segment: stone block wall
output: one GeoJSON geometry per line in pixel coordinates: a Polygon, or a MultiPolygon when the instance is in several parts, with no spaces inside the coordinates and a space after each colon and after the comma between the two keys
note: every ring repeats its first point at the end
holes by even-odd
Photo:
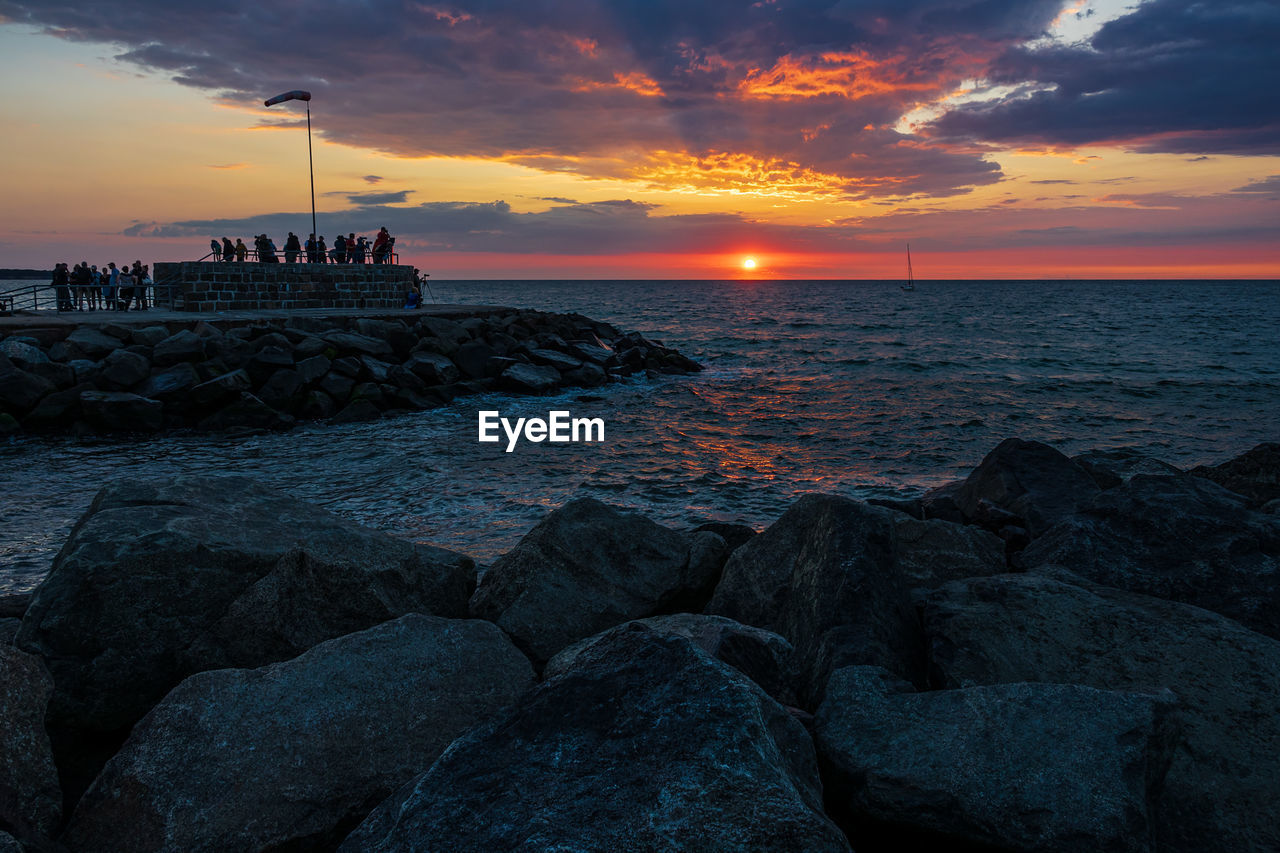
{"type": "Polygon", "coordinates": [[[240,263],[184,262],[155,264],[153,277],[157,285],[154,294],[156,304],[178,310],[208,312],[226,310],[312,308],[400,308],[413,279],[413,267],[405,265],[373,264],[240,263]]]}

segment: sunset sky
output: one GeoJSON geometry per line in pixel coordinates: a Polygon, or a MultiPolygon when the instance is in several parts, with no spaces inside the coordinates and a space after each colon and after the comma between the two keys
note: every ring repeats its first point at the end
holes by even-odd
{"type": "Polygon", "coordinates": [[[4,70],[0,266],[49,268],[54,262],[197,259],[213,237],[310,231],[304,104],[262,107],[263,99],[292,88],[311,90],[319,232],[396,233],[401,257],[440,278],[898,278],[909,242],[920,278],[1280,277],[1280,1],[1131,0],[472,0],[461,2],[217,2],[0,0],[0,63],[4,70]]]}

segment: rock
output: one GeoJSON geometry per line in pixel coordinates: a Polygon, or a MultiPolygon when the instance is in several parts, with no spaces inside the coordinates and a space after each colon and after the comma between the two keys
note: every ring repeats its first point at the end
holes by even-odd
{"type": "Polygon", "coordinates": [[[121,349],[110,354],[103,362],[102,377],[114,385],[124,389],[129,389],[146,379],[150,376],[151,365],[144,356],[121,349]]]}
{"type": "Polygon", "coordinates": [[[390,344],[383,340],[356,333],[337,331],[324,332],[320,337],[328,344],[336,348],[339,352],[369,355],[381,358],[388,358],[393,356],[394,352],[390,344]]]}
{"type": "Polygon", "coordinates": [[[391,346],[397,357],[401,358],[405,357],[417,342],[417,337],[400,321],[386,321],[369,318],[359,318],[354,321],[355,330],[363,335],[384,340],[391,346]]]}
{"type": "Polygon", "coordinates": [[[593,499],[582,497],[552,512],[487,571],[471,602],[472,613],[496,623],[539,664],[546,661],[566,646],[626,621],[681,610],[701,609],[716,582],[723,540],[706,533],[691,537],[661,526],[641,516],[622,512],[593,499]]]}
{"type": "Polygon", "coordinates": [[[966,519],[957,502],[956,496],[963,484],[964,480],[958,480],[928,490],[921,498],[921,510],[925,519],[938,519],[964,525],[966,519]]]}
{"type": "Polygon", "coordinates": [[[952,848],[965,843],[986,849],[1040,851],[1151,851],[1154,820],[1148,809],[1170,763],[1177,729],[1168,718],[1176,698],[1166,690],[1161,696],[1107,691],[1072,685],[1021,683],[919,693],[881,668],[851,667],[833,673],[814,723],[819,754],[831,765],[838,783],[827,790],[828,800],[844,805],[855,845],[877,847],[903,839],[905,826],[926,849],[952,848]]]}
{"type": "Polygon", "coordinates": [[[713,522],[702,523],[691,530],[690,533],[709,532],[715,533],[725,540],[726,545],[725,554],[726,558],[735,550],[756,535],[754,528],[744,524],[725,522],[713,522]]]}
{"type": "Polygon", "coordinates": [[[69,364],[59,363],[50,361],[31,365],[29,372],[51,382],[60,390],[66,389],[76,384],[76,370],[69,364]]]}
{"type": "Polygon", "coordinates": [[[850,849],[842,834],[822,813],[822,797],[812,745],[802,725],[749,681],[682,638],[658,635],[638,625],[603,639],[582,654],[572,669],[534,689],[511,713],[459,739],[422,775],[381,804],[339,849],[345,853],[372,851],[447,850],[457,853],[501,851],[754,851],[823,853],[850,849]]]}
{"type": "Polygon", "coordinates": [[[92,383],[100,376],[103,368],[101,364],[87,359],[77,359],[67,363],[67,366],[72,368],[75,374],[75,381],[79,383],[92,383]]]}
{"type": "Polygon", "coordinates": [[[0,363],[0,405],[10,413],[19,415],[31,410],[42,398],[56,390],[56,385],[51,381],[15,367],[10,360],[6,359],[0,363]]]}
{"type": "Polygon", "coordinates": [[[157,366],[166,367],[184,361],[190,362],[202,360],[206,353],[206,344],[205,339],[189,330],[183,330],[156,344],[152,352],[152,360],[157,366]]]}
{"type": "Polygon", "coordinates": [[[534,348],[528,351],[530,359],[534,364],[550,366],[561,372],[571,371],[580,368],[583,364],[582,360],[552,349],[534,348]]]}
{"type": "Polygon", "coordinates": [[[1101,491],[1087,471],[1053,448],[1038,442],[1009,438],[999,444],[967,478],[955,493],[955,502],[966,517],[972,519],[978,514],[980,501],[985,501],[1025,521],[1024,525],[1033,539],[1101,491]]]}
{"type": "Polygon", "coordinates": [[[361,373],[362,365],[359,359],[351,357],[335,358],[332,363],[332,371],[355,380],[361,373]]]}
{"type": "Polygon", "coordinates": [[[307,392],[299,407],[298,418],[312,420],[322,420],[331,417],[336,409],[333,399],[322,391],[315,390],[307,392]]]}
{"type": "Polygon", "coordinates": [[[54,392],[46,396],[23,418],[22,423],[25,428],[33,430],[64,428],[75,422],[80,417],[80,394],[89,391],[95,391],[95,387],[87,383],[82,383],[66,390],[54,392]]]}
{"type": "Polygon", "coordinates": [[[291,352],[293,348],[293,344],[290,338],[278,332],[270,331],[254,339],[252,345],[254,351],[260,351],[269,346],[287,352],[291,352]]]}
{"type": "Polygon", "coordinates": [[[1120,448],[1108,450],[1094,450],[1072,457],[1071,460],[1089,473],[1100,488],[1107,489],[1120,485],[1136,474],[1178,474],[1182,473],[1178,468],[1130,448],[1120,448]]]}
{"type": "Polygon", "coordinates": [[[111,432],[156,432],[163,426],[163,406],[161,402],[125,392],[83,391],[79,397],[79,404],[86,421],[96,429],[111,432]]]}
{"type": "Polygon", "coordinates": [[[317,645],[297,658],[258,669],[226,669],[192,675],[171,691],[134,729],[131,736],[80,801],[65,836],[74,850],[119,853],[162,849],[188,851],[332,849],[376,804],[429,767],[453,740],[503,710],[534,682],[531,664],[494,625],[477,620],[461,621],[414,614],[317,645]]]}
{"type": "Polygon", "coordinates": [[[453,362],[460,371],[463,377],[470,379],[479,379],[485,376],[485,365],[490,358],[499,355],[495,349],[482,341],[469,341],[461,344],[456,351],[450,354],[453,362]]]}
{"type": "Polygon", "coordinates": [[[0,617],[0,645],[12,645],[21,624],[21,619],[13,617],[0,617]]]}
{"type": "Polygon", "coordinates": [[[366,355],[360,357],[362,368],[361,375],[366,379],[380,384],[388,381],[388,374],[392,366],[387,362],[366,355]]]}
{"type": "Polygon", "coordinates": [[[376,382],[359,382],[352,388],[351,397],[353,401],[360,400],[366,401],[379,410],[386,406],[385,394],[382,386],[376,382]]]}
{"type": "Polygon", "coordinates": [[[122,346],[122,341],[91,327],[80,327],[75,330],[65,339],[64,343],[73,358],[77,356],[94,360],[100,360],[122,346]]]}
{"type": "Polygon", "coordinates": [[[345,403],[350,397],[355,384],[354,379],[335,371],[331,371],[318,382],[318,387],[332,398],[339,403],[345,403]]]}
{"type": "Polygon", "coordinates": [[[419,351],[414,353],[403,365],[421,379],[428,385],[448,384],[457,381],[461,374],[457,367],[448,357],[439,354],[419,351]]]}
{"type": "Polygon", "coordinates": [[[21,618],[29,606],[31,598],[31,593],[9,593],[0,595],[0,618],[16,617],[21,618]]]}
{"type": "Polygon", "coordinates": [[[590,388],[599,387],[607,382],[607,375],[603,369],[593,363],[585,362],[577,369],[565,372],[562,376],[563,381],[569,385],[590,388]]]}
{"type": "MultiPolygon", "coordinates": [[[[447,344],[451,351],[458,345],[471,340],[471,334],[457,323],[444,318],[434,317],[424,317],[418,321],[417,325],[423,334],[433,337],[447,344]]],[[[443,354],[449,355],[449,351],[443,354]]]]}
{"type": "Polygon", "coordinates": [[[22,839],[52,835],[61,821],[62,796],[48,736],[45,731],[45,714],[53,688],[53,682],[41,659],[0,643],[0,826],[22,839]]]}
{"type": "Polygon", "coordinates": [[[465,616],[474,580],[474,563],[462,555],[397,539],[353,523],[242,478],[201,476],[112,483],[103,489],[73,530],[27,610],[17,646],[45,658],[57,686],[48,717],[63,771],[96,773],[99,748],[115,747],[122,733],[185,676],[210,668],[258,666],[292,657],[320,642],[414,611],[452,617],[465,616]]]}
{"type": "Polygon", "coordinates": [[[304,337],[294,345],[293,350],[295,356],[300,362],[304,360],[325,354],[329,347],[324,341],[317,337],[308,335],[304,337]]]}
{"type": "Polygon", "coordinates": [[[0,412],[0,435],[10,435],[21,431],[21,426],[17,419],[6,412],[0,412]]]}
{"type": "Polygon", "coordinates": [[[923,643],[906,579],[896,570],[892,512],[836,496],[811,495],[801,498],[772,525],[733,552],[706,611],[778,633],[794,645],[800,699],[811,708],[819,702],[829,671],[848,665],[867,664],[882,666],[916,683],[923,683],[923,643]]]}
{"type": "Polygon", "coordinates": [[[252,381],[248,373],[243,368],[224,373],[194,387],[190,390],[189,401],[195,409],[207,409],[215,407],[231,398],[238,398],[242,392],[248,392],[252,387],[252,381]]]}
{"type": "Polygon", "coordinates": [[[330,369],[332,362],[326,357],[322,355],[313,355],[297,362],[296,367],[299,376],[304,383],[311,383],[323,377],[330,369]]]}
{"type": "Polygon", "coordinates": [[[294,418],[278,411],[256,396],[248,392],[241,392],[238,397],[198,423],[199,429],[209,431],[248,428],[253,429],[286,430],[293,426],[294,418]]]}
{"type": "Polygon", "coordinates": [[[14,337],[9,337],[0,340],[0,352],[6,356],[18,366],[24,369],[29,369],[35,365],[51,363],[48,355],[37,346],[31,343],[23,341],[14,337]]]}
{"type": "Polygon", "coordinates": [[[1280,498],[1280,443],[1271,442],[1260,444],[1243,454],[1217,466],[1196,466],[1189,473],[1212,481],[1249,499],[1252,505],[1260,506],[1280,498]]]}
{"type": "Polygon", "coordinates": [[[589,361],[602,366],[609,366],[616,361],[616,354],[610,349],[595,343],[581,342],[570,342],[568,346],[569,351],[585,361],[589,361]]]}
{"type": "Polygon", "coordinates": [[[503,387],[522,393],[539,394],[547,393],[556,389],[561,381],[560,373],[554,367],[517,363],[508,366],[500,375],[500,382],[503,387]]]}
{"type": "Polygon", "coordinates": [[[143,397],[165,401],[182,396],[199,384],[199,374],[189,362],[181,362],[170,367],[154,371],[136,390],[143,397]]]}
{"type": "Polygon", "coordinates": [[[791,644],[777,634],[742,624],[723,617],[690,613],[680,613],[631,621],[576,643],[557,653],[547,664],[542,675],[546,680],[572,669],[580,654],[613,633],[627,630],[632,625],[641,625],[659,634],[684,637],[712,656],[743,674],[777,701],[785,705],[795,705],[795,699],[791,686],[790,658],[793,650],[791,644]]]}
{"type": "Polygon", "coordinates": [[[1280,638],[1280,519],[1248,510],[1244,498],[1200,477],[1136,475],[1125,484],[1104,492],[1031,544],[1022,554],[1022,563],[1031,570],[1040,565],[1061,565],[1078,575],[1104,585],[1200,606],[1227,616],[1273,638],[1280,638]]]}
{"type": "Polygon", "coordinates": [[[1078,684],[1105,690],[1155,692],[1168,687],[1178,696],[1184,743],[1175,753],[1154,816],[1159,850],[1280,850],[1280,714],[1280,643],[1206,610],[1103,587],[1088,588],[1030,575],[1007,575],[954,582],[929,595],[922,614],[930,642],[933,683],[948,688],[1023,682],[1078,684]]]}
{"type": "Polygon", "coordinates": [[[131,343],[150,347],[154,347],[168,338],[170,334],[167,328],[163,326],[153,326],[149,327],[129,329],[129,339],[131,343]]]}
{"type": "Polygon", "coordinates": [[[290,351],[279,347],[271,346],[266,346],[254,354],[248,361],[245,368],[255,386],[260,386],[279,370],[292,370],[294,366],[294,360],[290,351]]]}
{"type": "Polygon", "coordinates": [[[896,536],[895,550],[897,570],[904,575],[909,587],[931,589],[953,580],[1006,573],[1005,544],[998,537],[981,528],[956,524],[938,519],[921,521],[894,510],[888,517],[892,520],[896,536]]]}
{"type": "Polygon", "coordinates": [[[257,396],[267,405],[274,409],[285,411],[291,410],[299,396],[304,384],[299,372],[292,369],[282,369],[277,371],[259,388],[257,396]]]}

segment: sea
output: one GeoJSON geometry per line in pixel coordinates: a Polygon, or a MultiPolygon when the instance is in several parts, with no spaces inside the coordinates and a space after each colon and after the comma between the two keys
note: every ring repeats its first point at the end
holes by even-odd
{"type": "Polygon", "coordinates": [[[698,375],[627,380],[601,389],[567,391],[547,398],[493,394],[459,399],[450,407],[347,425],[308,424],[287,433],[235,438],[194,432],[130,438],[11,437],[0,441],[0,594],[36,587],[97,490],[114,479],[240,473],[399,537],[462,551],[484,566],[499,556],[551,510],[577,497],[590,496],[678,528],[718,519],[765,528],[802,494],[820,492],[856,497],[910,497],[966,475],[1001,440],[1013,436],[1046,442],[1070,455],[1096,448],[1134,448],[1183,468],[1221,462],[1264,441],[1280,440],[1280,281],[923,281],[910,293],[891,281],[431,281],[432,297],[442,303],[494,304],[587,314],[677,348],[706,366],[698,375]],[[605,421],[605,441],[589,444],[479,443],[478,411],[493,410],[508,418],[544,417],[553,409],[605,421]]]}

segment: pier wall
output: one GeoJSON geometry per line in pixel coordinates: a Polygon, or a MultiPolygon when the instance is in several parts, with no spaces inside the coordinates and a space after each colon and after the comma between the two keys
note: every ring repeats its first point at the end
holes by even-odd
{"type": "Polygon", "coordinates": [[[180,263],[156,263],[153,274],[157,304],[168,305],[176,310],[208,312],[230,310],[327,308],[400,308],[413,280],[413,267],[406,265],[378,264],[333,264],[230,262],[184,262],[180,263]]]}

